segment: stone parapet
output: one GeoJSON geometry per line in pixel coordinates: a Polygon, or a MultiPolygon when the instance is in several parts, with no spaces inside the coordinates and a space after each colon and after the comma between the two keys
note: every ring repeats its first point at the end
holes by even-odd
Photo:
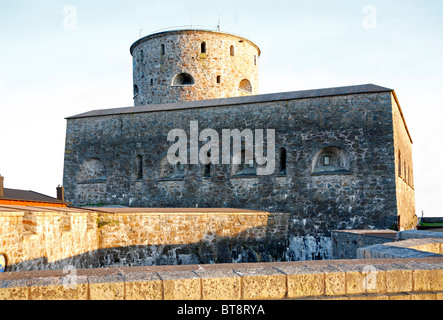
{"type": "Polygon", "coordinates": [[[245,300],[272,299],[329,299],[352,300],[420,300],[424,299],[439,300],[443,299],[443,257],[437,258],[415,259],[338,260],[299,262],[170,266],[160,266],[124,268],[90,269],[71,270],[68,274],[62,271],[44,271],[8,273],[0,275],[0,300],[36,300],[40,299],[51,300],[245,300]]]}
{"type": "Polygon", "coordinates": [[[420,239],[412,239],[382,244],[378,244],[357,249],[357,258],[360,259],[395,258],[415,258],[438,257],[443,257],[443,238],[422,238],[420,239]]]}
{"type": "Polygon", "coordinates": [[[0,206],[0,253],[7,257],[7,271],[48,270],[71,268],[90,268],[181,264],[237,262],[250,262],[242,259],[260,261],[276,261],[283,259],[287,245],[289,214],[237,209],[209,209],[195,208],[191,209],[121,208],[62,208],[26,207],[9,206],[4,208],[0,206]]]}

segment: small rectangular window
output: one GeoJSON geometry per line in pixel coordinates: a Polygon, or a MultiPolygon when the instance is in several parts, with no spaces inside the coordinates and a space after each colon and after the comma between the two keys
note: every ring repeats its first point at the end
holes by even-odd
{"type": "Polygon", "coordinates": [[[219,74],[217,77],[217,84],[220,84],[221,82],[221,77],[219,74]]]}
{"type": "Polygon", "coordinates": [[[323,165],[325,166],[329,166],[330,164],[330,156],[324,156],[323,159],[323,165]]]}

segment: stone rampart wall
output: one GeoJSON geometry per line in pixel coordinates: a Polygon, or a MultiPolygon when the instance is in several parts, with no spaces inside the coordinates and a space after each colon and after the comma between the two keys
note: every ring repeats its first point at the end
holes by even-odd
{"type": "Polygon", "coordinates": [[[82,268],[205,263],[265,261],[283,260],[287,246],[288,214],[259,211],[224,209],[129,209],[102,208],[90,209],[19,207],[11,206],[7,208],[0,208],[0,241],[2,245],[0,253],[6,255],[8,270],[14,271],[63,269],[69,267],[82,268]]]}
{"type": "Polygon", "coordinates": [[[358,260],[341,260],[301,262],[173,266],[72,270],[68,273],[60,271],[7,273],[0,275],[0,300],[183,300],[241,300],[264,299],[329,299],[352,300],[443,300],[443,258],[431,259],[358,260]]]}
{"type": "Polygon", "coordinates": [[[397,232],[390,230],[335,230],[331,232],[332,252],[332,259],[357,259],[357,249],[363,247],[395,241],[397,232]]]}

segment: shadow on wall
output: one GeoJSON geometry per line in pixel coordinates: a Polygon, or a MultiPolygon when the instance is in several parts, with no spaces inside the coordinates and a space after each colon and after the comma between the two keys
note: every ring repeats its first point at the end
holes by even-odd
{"type": "Polygon", "coordinates": [[[286,234],[279,238],[269,234],[262,238],[253,239],[246,237],[252,230],[246,230],[236,237],[222,237],[209,235],[204,239],[195,243],[181,244],[151,245],[136,245],[98,249],[80,254],[67,258],[50,262],[47,257],[43,257],[25,261],[11,265],[6,268],[6,272],[45,270],[78,269],[97,268],[120,267],[150,266],[159,265],[180,265],[226,263],[266,262],[287,261],[287,250],[289,243],[286,239],[286,234]]]}

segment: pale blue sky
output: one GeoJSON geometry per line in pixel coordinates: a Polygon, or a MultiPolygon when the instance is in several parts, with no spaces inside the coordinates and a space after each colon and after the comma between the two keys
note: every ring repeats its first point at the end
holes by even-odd
{"type": "Polygon", "coordinates": [[[395,89],[397,94],[414,142],[414,161],[417,215],[424,209],[426,216],[443,216],[443,175],[439,161],[443,156],[440,130],[442,114],[443,78],[443,0],[394,1],[314,1],[168,1],[112,0],[76,1],[45,0],[11,1],[0,0],[0,172],[5,178],[5,187],[31,190],[55,196],[55,187],[62,182],[64,147],[66,124],[65,117],[94,109],[132,106],[132,58],[129,52],[130,45],[139,38],[141,28],[143,36],[167,27],[195,25],[215,28],[220,18],[222,23],[222,31],[240,34],[254,41],[262,50],[259,64],[260,80],[260,93],[290,91],[371,83],[395,89]],[[66,28],[71,11],[62,11],[67,5],[76,8],[76,29],[66,28]],[[363,9],[368,6],[376,9],[376,28],[367,28],[368,12],[363,9]]]}

